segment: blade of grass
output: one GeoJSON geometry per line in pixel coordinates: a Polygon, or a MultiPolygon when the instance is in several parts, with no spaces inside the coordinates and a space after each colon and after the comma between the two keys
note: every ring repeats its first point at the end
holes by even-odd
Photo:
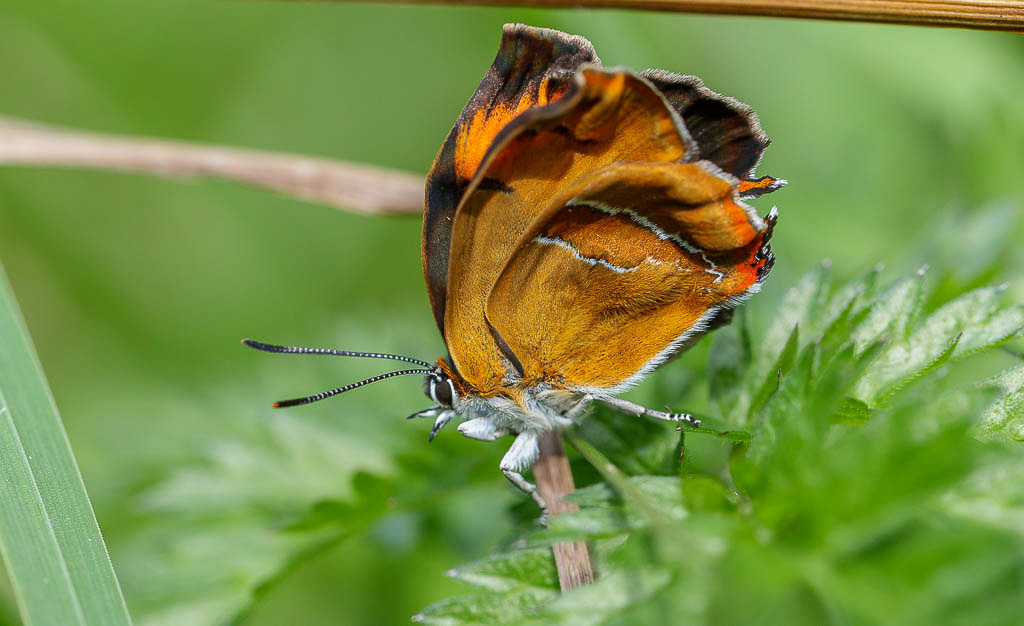
{"type": "Polygon", "coordinates": [[[130,617],[76,463],[40,365],[4,274],[0,265],[0,548],[23,620],[26,625],[130,624],[130,617]]]}

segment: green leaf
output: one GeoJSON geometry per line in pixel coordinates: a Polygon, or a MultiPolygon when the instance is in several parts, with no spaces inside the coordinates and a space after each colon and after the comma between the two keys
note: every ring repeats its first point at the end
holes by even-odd
{"type": "Polygon", "coordinates": [[[25,624],[130,624],[130,617],[80,474],[42,370],[4,274],[0,266],[0,445],[0,549],[25,624]]]}
{"type": "Polygon", "coordinates": [[[632,608],[649,598],[671,582],[671,573],[664,569],[651,567],[644,570],[627,573],[622,571],[615,572],[590,585],[582,586],[558,598],[552,603],[546,606],[543,615],[547,623],[580,625],[608,623],[611,618],[632,608]]]}
{"type": "Polygon", "coordinates": [[[799,326],[794,326],[783,348],[773,366],[765,373],[760,386],[753,395],[749,406],[747,420],[761,409],[775,391],[779,387],[781,379],[789,370],[792,366],[796,357],[799,346],[799,326]]]}
{"type": "Polygon", "coordinates": [[[923,281],[927,268],[923,268],[911,276],[903,279],[878,296],[864,318],[852,332],[851,338],[858,351],[862,352],[872,344],[884,339],[891,341],[897,341],[903,338],[919,310],[923,295],[923,281]]]}
{"type": "Polygon", "coordinates": [[[982,438],[1018,444],[1024,441],[1024,366],[1019,366],[1005,371],[981,384],[985,386],[993,386],[999,390],[1000,396],[983,414],[979,427],[979,433],[982,438]]]}
{"type": "MultiPolygon", "coordinates": [[[[606,482],[582,488],[570,497],[582,510],[552,518],[547,529],[526,535],[525,545],[539,547],[566,540],[589,539],[600,576],[594,584],[543,599],[519,591],[531,581],[501,574],[492,586],[494,597],[458,601],[430,614],[460,624],[475,620],[526,624],[739,623],[1013,623],[1024,609],[1018,578],[1024,569],[1024,481],[1015,433],[1024,432],[1024,365],[973,386],[957,388],[937,371],[949,361],[989,349],[1017,331],[1018,307],[1000,307],[998,287],[958,295],[928,315],[920,271],[874,296],[875,270],[825,296],[821,268],[792,292],[792,306],[803,309],[786,335],[773,328],[776,344],[764,346],[772,360],[758,379],[747,373],[736,405],[753,409],[752,437],[743,431],[687,429],[689,448],[711,444],[721,455],[721,465],[707,464],[708,474],[683,473],[680,478],[633,474],[637,464],[618,465],[579,428],[566,437],[606,482]],[[983,412],[982,436],[1016,445],[990,445],[971,436],[983,412]],[[693,434],[713,434],[724,442],[693,434]],[[869,399],[855,392],[870,389],[869,399]]],[[[740,336],[721,342],[740,363],[718,356],[711,384],[724,385],[746,367],[740,336]]],[[[629,453],[616,447],[616,460],[629,453]]]]}
{"type": "Polygon", "coordinates": [[[154,625],[188,623],[223,623],[241,620],[284,574],[332,545],[356,533],[363,532],[390,511],[386,502],[392,485],[379,477],[394,471],[393,462],[376,447],[350,433],[347,437],[322,423],[277,413],[251,423],[246,440],[215,440],[206,447],[201,463],[181,468],[141,493],[135,502],[140,514],[133,533],[122,540],[119,563],[140,622],[154,625]]]}
{"type": "Polygon", "coordinates": [[[757,375],[762,375],[774,369],[773,364],[777,362],[788,341],[792,337],[793,329],[799,325],[809,329],[812,319],[816,319],[826,301],[830,271],[830,263],[822,263],[803,276],[797,284],[786,293],[770,326],[765,333],[753,370],[757,375]]]}
{"type": "Polygon", "coordinates": [[[518,588],[531,587],[540,590],[558,591],[559,586],[552,553],[547,549],[527,549],[512,552],[474,562],[449,571],[448,575],[465,583],[496,591],[507,591],[518,588]]]}
{"type": "Polygon", "coordinates": [[[724,420],[729,420],[737,404],[752,362],[752,351],[746,321],[746,316],[741,309],[737,314],[733,324],[717,330],[712,337],[713,344],[708,361],[709,396],[710,402],[717,415],[724,420]]]}
{"type": "Polygon", "coordinates": [[[913,330],[906,339],[893,342],[875,362],[870,371],[857,386],[855,394],[870,404],[881,402],[913,380],[938,367],[951,358],[959,358],[995,346],[1017,333],[1024,324],[1024,311],[1019,307],[1000,309],[999,303],[1005,290],[1004,286],[978,289],[965,294],[944,305],[913,330]]]}
{"type": "Polygon", "coordinates": [[[557,597],[557,591],[542,591],[531,587],[501,594],[487,593],[459,596],[443,600],[428,607],[411,619],[415,622],[435,626],[453,626],[483,624],[500,624],[517,623],[525,616],[537,610],[538,605],[557,597]]]}

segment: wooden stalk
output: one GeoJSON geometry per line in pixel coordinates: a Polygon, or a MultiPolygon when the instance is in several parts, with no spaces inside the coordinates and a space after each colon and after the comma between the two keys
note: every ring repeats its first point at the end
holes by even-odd
{"type": "Polygon", "coordinates": [[[1024,2],[1015,0],[710,0],[377,0],[407,4],[434,4],[609,8],[728,15],[738,15],[885,23],[925,26],[936,26],[1024,32],[1024,2]]]}
{"type": "Polygon", "coordinates": [[[64,129],[0,117],[0,165],[70,167],[121,171],[171,177],[217,177],[265,188],[305,200],[369,215],[382,215],[420,213],[423,206],[424,180],[422,176],[376,167],[286,153],[250,150],[141,137],[125,137],[64,129]]]}
{"type": "MultiPolygon", "coordinates": [[[[540,438],[540,456],[533,468],[533,472],[539,492],[547,504],[547,514],[551,516],[579,510],[577,505],[563,500],[563,496],[573,492],[575,488],[573,478],[563,445],[561,433],[557,431],[549,431],[540,438]]],[[[552,546],[560,585],[563,592],[594,581],[594,573],[587,544],[581,541],[556,543],[552,546]]]]}

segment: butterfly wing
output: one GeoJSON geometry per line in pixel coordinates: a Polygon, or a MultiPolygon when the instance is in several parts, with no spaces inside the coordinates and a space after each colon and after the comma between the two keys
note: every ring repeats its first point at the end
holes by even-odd
{"type": "MultiPolygon", "coordinates": [[[[507,380],[524,374],[517,358],[528,358],[508,346],[506,339],[525,347],[531,340],[506,325],[496,334],[484,313],[503,307],[502,296],[489,300],[493,287],[519,246],[519,241],[548,207],[564,208],[573,196],[565,194],[581,185],[601,169],[621,162],[679,163],[696,154],[696,146],[664,99],[647,81],[627,71],[604,71],[594,67],[577,71],[575,87],[555,103],[525,111],[496,137],[458,208],[453,226],[448,293],[444,323],[445,339],[456,368],[465,382],[479,394],[494,393],[507,386],[507,380]]],[[[520,273],[512,271],[516,278],[501,292],[527,316],[531,307],[555,307],[555,297],[536,282],[519,285],[520,273]],[[536,301],[526,299],[536,295],[535,286],[543,292],[536,301]]]]}
{"type": "Polygon", "coordinates": [[[443,334],[451,233],[456,207],[478,168],[489,145],[510,120],[527,108],[544,105],[558,99],[571,87],[574,70],[584,63],[600,63],[592,46],[586,39],[552,30],[509,24],[504,27],[502,40],[496,58],[451,130],[435,160],[427,179],[422,245],[423,266],[433,313],[443,334]]]}
{"type": "Polygon", "coordinates": [[[767,223],[736,199],[736,180],[706,161],[695,163],[618,163],[593,173],[554,199],[526,233],[488,296],[487,319],[519,362],[525,381],[543,382],[582,391],[616,393],[634,383],[706,329],[720,311],[733,306],[756,289],[771,267],[772,259],[768,243],[774,216],[767,223]]]}
{"type": "Polygon", "coordinates": [[[726,172],[740,179],[739,188],[741,197],[752,198],[780,188],[786,181],[770,177],[753,178],[754,171],[770,141],[762,129],[756,114],[751,107],[733,98],[719,94],[706,87],[700,78],[653,69],[642,72],[642,76],[652,83],[665,97],[671,107],[677,111],[699,148],[701,158],[712,162],[726,172]]]}

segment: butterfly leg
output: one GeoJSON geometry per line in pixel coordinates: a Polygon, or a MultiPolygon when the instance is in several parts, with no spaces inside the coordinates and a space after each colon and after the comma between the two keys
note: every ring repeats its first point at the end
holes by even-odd
{"type": "Polygon", "coordinates": [[[509,429],[505,428],[496,428],[493,420],[485,418],[474,418],[462,423],[458,427],[458,431],[465,436],[474,439],[482,441],[494,441],[510,433],[509,429]]]}
{"type": "Polygon", "coordinates": [[[676,423],[680,425],[687,424],[692,427],[698,427],[700,424],[700,420],[687,413],[671,413],[652,410],[641,405],[611,396],[596,396],[596,398],[607,405],[620,411],[640,417],[645,416],[672,422],[676,423]]]}
{"type": "Polygon", "coordinates": [[[442,406],[435,406],[413,413],[407,417],[407,419],[422,418],[433,418],[443,411],[442,406]]]}
{"type": "Polygon", "coordinates": [[[408,416],[407,419],[420,418],[436,418],[427,441],[432,441],[436,435],[455,415],[455,411],[438,406],[434,406],[424,410],[419,411],[408,416]]]}
{"type": "Polygon", "coordinates": [[[539,493],[536,486],[525,479],[520,472],[533,466],[539,455],[538,436],[535,432],[526,431],[519,434],[508,451],[501,460],[499,467],[508,480],[519,489],[531,496],[545,515],[547,508],[545,502],[539,493]]]}

